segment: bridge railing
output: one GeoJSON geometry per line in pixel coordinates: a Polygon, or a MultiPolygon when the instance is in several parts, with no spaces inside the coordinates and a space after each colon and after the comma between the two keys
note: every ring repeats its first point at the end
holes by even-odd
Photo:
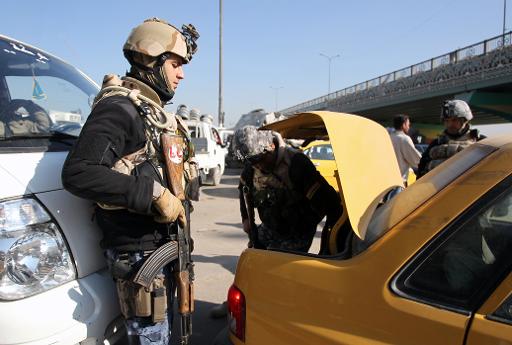
{"type": "Polygon", "coordinates": [[[491,52],[504,47],[512,45],[512,31],[509,32],[454,51],[424,61],[404,68],[357,84],[334,92],[299,104],[279,111],[284,114],[291,114],[301,110],[306,110],[331,100],[358,92],[363,91],[388,83],[404,78],[410,77],[421,73],[430,71],[442,66],[450,64],[454,64],[469,58],[485,55],[491,52]]]}

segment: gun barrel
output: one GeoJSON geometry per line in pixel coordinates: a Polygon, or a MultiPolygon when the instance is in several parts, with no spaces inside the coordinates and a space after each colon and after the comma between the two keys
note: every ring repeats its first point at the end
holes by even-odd
{"type": "Polygon", "coordinates": [[[188,344],[189,338],[192,333],[192,326],[191,315],[189,314],[185,314],[181,315],[181,344],[185,345],[188,344]]]}

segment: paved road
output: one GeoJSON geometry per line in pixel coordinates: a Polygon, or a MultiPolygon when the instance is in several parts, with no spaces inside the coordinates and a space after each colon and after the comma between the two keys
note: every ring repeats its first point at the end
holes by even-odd
{"type": "MultiPolygon", "coordinates": [[[[239,209],[238,192],[237,188],[239,179],[240,170],[231,170],[227,169],[219,186],[202,186],[200,201],[194,203],[194,210],[191,216],[191,227],[195,245],[193,256],[195,263],[195,312],[193,316],[193,335],[190,344],[197,345],[209,345],[215,336],[226,324],[226,318],[220,319],[211,319],[208,315],[210,309],[226,299],[228,289],[232,282],[239,254],[243,251],[247,244],[247,236],[243,233],[239,209]]],[[[175,324],[175,335],[179,334],[179,319],[175,324]]],[[[179,344],[176,338],[173,344],[179,344]]]]}

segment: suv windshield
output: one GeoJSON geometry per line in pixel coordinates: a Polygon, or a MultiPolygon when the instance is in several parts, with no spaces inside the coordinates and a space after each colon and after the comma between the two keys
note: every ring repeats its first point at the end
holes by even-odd
{"type": "Polygon", "coordinates": [[[69,149],[71,143],[78,135],[90,112],[92,102],[99,88],[81,72],[72,66],[55,57],[28,45],[0,36],[0,149],[5,152],[11,149],[32,148],[48,150],[62,150],[69,149]]]}

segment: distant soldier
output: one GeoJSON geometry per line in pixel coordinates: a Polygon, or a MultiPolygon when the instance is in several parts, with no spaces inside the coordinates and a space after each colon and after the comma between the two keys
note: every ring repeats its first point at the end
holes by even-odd
{"type": "Polygon", "coordinates": [[[461,100],[446,100],[442,106],[441,119],[444,123],[445,129],[439,137],[432,141],[422,156],[418,168],[418,177],[420,177],[436,167],[447,159],[451,157],[465,148],[478,141],[486,137],[481,135],[477,129],[471,129],[470,125],[473,115],[468,104],[461,100]]]}

